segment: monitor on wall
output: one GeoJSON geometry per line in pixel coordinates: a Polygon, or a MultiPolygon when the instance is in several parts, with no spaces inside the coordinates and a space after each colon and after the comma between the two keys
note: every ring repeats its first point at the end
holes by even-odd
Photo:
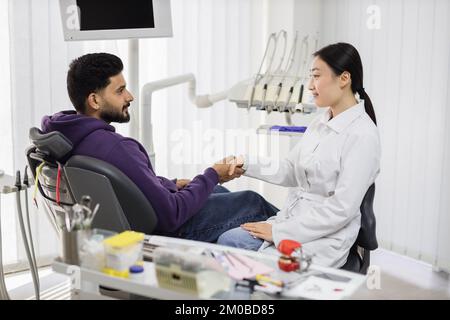
{"type": "Polygon", "coordinates": [[[71,0],[60,0],[60,7],[64,36],[65,41],[84,40],[132,39],[137,38],[166,37],[172,37],[172,25],[170,0],[71,0]]]}

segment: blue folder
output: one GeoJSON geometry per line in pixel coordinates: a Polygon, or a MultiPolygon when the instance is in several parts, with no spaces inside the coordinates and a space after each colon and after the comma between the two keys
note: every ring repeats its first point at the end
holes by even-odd
{"type": "Polygon", "coordinates": [[[270,130],[284,132],[298,132],[303,133],[306,131],[307,127],[303,126],[272,126],[270,129],[270,130]]]}

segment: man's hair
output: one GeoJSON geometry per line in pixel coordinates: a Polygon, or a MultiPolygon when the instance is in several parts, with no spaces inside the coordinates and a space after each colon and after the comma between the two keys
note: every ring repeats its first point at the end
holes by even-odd
{"type": "Polygon", "coordinates": [[[103,89],[108,86],[110,82],[109,78],[119,74],[123,69],[123,64],[120,58],[114,55],[106,53],[93,53],[84,55],[76,59],[71,62],[67,76],[67,89],[71,101],[76,110],[81,113],[85,113],[86,109],[86,99],[91,93],[95,93],[103,89]]]}

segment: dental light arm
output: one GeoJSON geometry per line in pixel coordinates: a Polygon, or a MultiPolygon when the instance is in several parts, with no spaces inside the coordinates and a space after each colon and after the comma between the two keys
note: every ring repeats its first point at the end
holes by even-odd
{"type": "Polygon", "coordinates": [[[214,94],[206,95],[196,95],[196,80],[194,75],[192,73],[183,75],[164,79],[148,83],[144,85],[141,91],[141,101],[142,101],[139,125],[139,139],[148,152],[153,167],[155,167],[155,156],[152,135],[153,130],[151,116],[152,96],[155,91],[185,83],[188,83],[188,93],[190,101],[199,108],[206,108],[211,106],[215,103],[228,98],[228,90],[214,94]]]}

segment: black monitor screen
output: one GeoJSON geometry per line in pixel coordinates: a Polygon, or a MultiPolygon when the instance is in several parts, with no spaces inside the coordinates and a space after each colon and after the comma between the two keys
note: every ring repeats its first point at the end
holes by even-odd
{"type": "Polygon", "coordinates": [[[153,6],[151,0],[93,0],[75,0],[80,10],[80,30],[97,30],[120,29],[151,28],[155,28],[154,23],[153,6]]]}

